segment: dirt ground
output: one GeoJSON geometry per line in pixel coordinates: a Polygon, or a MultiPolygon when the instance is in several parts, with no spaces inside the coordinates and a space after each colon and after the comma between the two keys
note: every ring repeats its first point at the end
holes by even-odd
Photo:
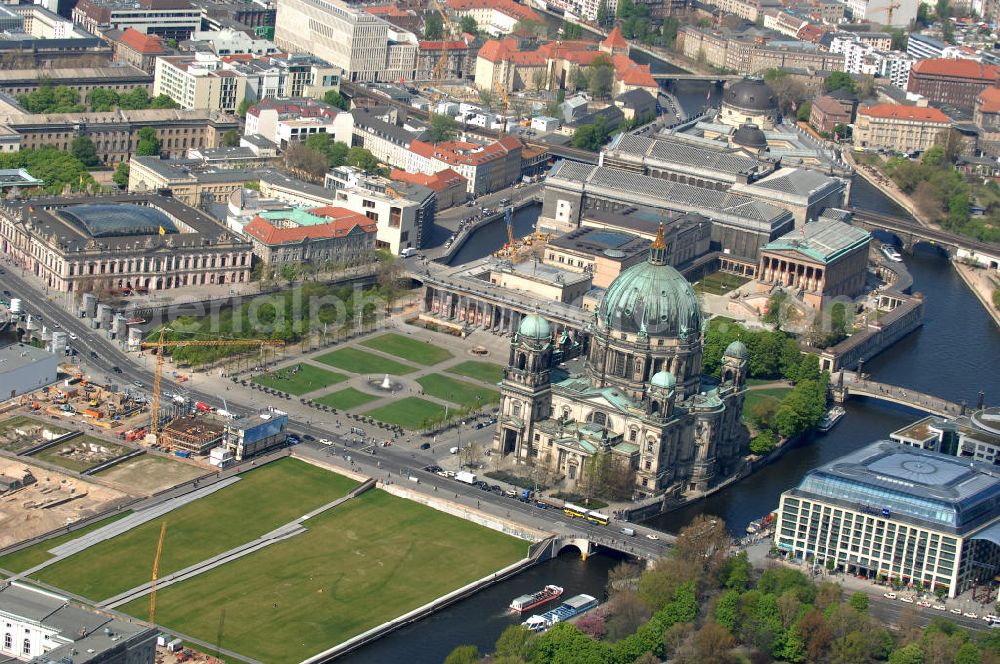
{"type": "Polygon", "coordinates": [[[40,418],[29,417],[19,414],[0,422],[0,448],[10,452],[16,453],[40,443],[47,439],[67,433],[70,429],[45,421],[40,418]],[[48,434],[48,438],[44,435],[46,430],[48,434]]]}
{"type": "Polygon", "coordinates": [[[0,458],[0,475],[22,478],[26,468],[35,477],[36,483],[0,497],[0,548],[50,531],[106,510],[109,503],[117,503],[127,497],[125,493],[79,480],[60,473],[27,464],[20,460],[0,458]],[[68,502],[45,509],[41,506],[72,497],[68,502]]]}
{"type": "Polygon", "coordinates": [[[209,470],[179,461],[175,461],[151,454],[146,454],[117,465],[95,476],[132,489],[137,493],[148,494],[189,481],[206,474],[209,470]]]}
{"type": "Polygon", "coordinates": [[[186,648],[176,653],[169,653],[166,648],[158,646],[155,652],[155,664],[222,664],[222,661],[214,657],[186,648]]]}

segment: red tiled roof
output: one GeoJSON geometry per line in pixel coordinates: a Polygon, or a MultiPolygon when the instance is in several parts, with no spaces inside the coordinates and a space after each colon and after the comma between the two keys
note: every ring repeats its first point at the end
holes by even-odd
{"type": "Polygon", "coordinates": [[[880,118],[932,122],[951,124],[951,119],[941,111],[932,107],[922,107],[891,104],[878,104],[860,109],[858,115],[880,118]]]}
{"type": "Polygon", "coordinates": [[[368,13],[379,16],[387,16],[402,17],[409,16],[408,12],[399,8],[394,4],[389,4],[385,5],[380,5],[365,7],[364,10],[368,13]]]}
{"type": "Polygon", "coordinates": [[[992,81],[1000,80],[1000,67],[993,65],[986,65],[972,60],[943,58],[934,58],[917,61],[913,66],[911,71],[918,75],[935,75],[956,78],[978,79],[992,81]]]}
{"type": "Polygon", "coordinates": [[[457,40],[451,41],[419,41],[418,44],[420,50],[441,50],[446,48],[450,50],[462,50],[466,49],[468,45],[465,41],[457,40]]]}
{"type": "Polygon", "coordinates": [[[158,53],[164,53],[165,51],[161,41],[158,37],[142,33],[132,28],[127,28],[120,37],[120,41],[134,50],[138,52],[151,54],[158,53]]]}
{"type": "Polygon", "coordinates": [[[490,39],[485,42],[478,52],[478,57],[495,63],[505,61],[510,59],[512,54],[517,51],[517,45],[516,40],[509,38],[502,40],[490,39]]]}
{"type": "Polygon", "coordinates": [[[432,144],[418,140],[411,141],[410,151],[426,158],[432,158],[448,164],[478,166],[504,157],[512,151],[523,147],[523,143],[517,137],[505,136],[496,141],[481,147],[477,144],[460,141],[449,141],[432,144]]]}
{"type": "Polygon", "coordinates": [[[456,11],[464,11],[476,9],[493,9],[516,19],[526,21],[543,22],[541,16],[528,7],[510,0],[447,0],[448,7],[456,11]]]}
{"type": "Polygon", "coordinates": [[[803,41],[814,42],[818,42],[826,32],[825,28],[811,24],[807,24],[801,28],[797,34],[797,38],[803,41]]]}
{"type": "Polygon", "coordinates": [[[365,216],[343,208],[335,207],[323,207],[307,211],[314,215],[331,219],[329,223],[309,226],[297,226],[286,228],[275,227],[272,223],[260,217],[255,217],[245,228],[246,233],[269,245],[275,245],[300,242],[306,239],[325,239],[348,236],[357,226],[365,233],[376,233],[378,224],[365,216]]]}
{"type": "Polygon", "coordinates": [[[1000,113],[1000,88],[992,87],[988,87],[978,94],[977,100],[978,110],[984,113],[1000,113]]]}
{"type": "Polygon", "coordinates": [[[338,111],[324,102],[317,100],[309,100],[305,102],[296,102],[271,98],[265,98],[256,102],[247,112],[257,118],[262,110],[274,110],[280,115],[295,115],[301,118],[308,117],[324,117],[332,119],[338,115],[338,111]]]}
{"type": "Polygon", "coordinates": [[[468,180],[451,168],[447,168],[432,175],[423,173],[411,173],[396,168],[390,173],[390,178],[398,181],[421,185],[429,188],[438,193],[449,188],[458,188],[465,189],[468,180]]]}
{"type": "Polygon", "coordinates": [[[619,48],[626,49],[628,48],[628,44],[623,35],[619,26],[617,24],[609,34],[606,39],[601,42],[602,46],[615,49],[619,48]]]}

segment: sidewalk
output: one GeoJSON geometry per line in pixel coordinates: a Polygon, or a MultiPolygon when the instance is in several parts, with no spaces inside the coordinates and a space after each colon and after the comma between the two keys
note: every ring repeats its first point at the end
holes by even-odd
{"type": "Polygon", "coordinates": [[[983,268],[977,268],[956,261],[952,262],[959,275],[981,302],[988,313],[999,327],[1000,325],[1000,310],[994,305],[993,298],[994,289],[1000,288],[1000,276],[991,276],[990,271],[983,268]]]}

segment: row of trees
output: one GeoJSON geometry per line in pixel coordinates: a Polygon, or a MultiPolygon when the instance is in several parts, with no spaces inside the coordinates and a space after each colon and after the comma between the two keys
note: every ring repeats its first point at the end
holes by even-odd
{"type": "Polygon", "coordinates": [[[918,629],[918,611],[907,606],[898,618],[895,633],[869,612],[868,596],[857,592],[845,598],[841,585],[824,580],[817,583],[798,570],[776,566],[761,572],[752,567],[745,553],[729,556],[731,540],[723,520],[703,514],[682,530],[672,551],[648,570],[624,563],[610,572],[605,603],[575,623],[559,623],[542,635],[534,635],[518,624],[502,632],[489,659],[483,659],[475,646],[459,646],[445,659],[446,664],[570,664],[658,664],[666,659],[675,664],[726,664],[740,662],[764,663],[777,660],[794,664],[866,664],[886,661],[892,664],[995,664],[1000,661],[1000,636],[992,633],[973,636],[946,619],[934,618],[924,630],[918,629]]]}
{"type": "MultiPolygon", "coordinates": [[[[443,19],[438,12],[433,11],[426,14],[424,25],[424,37],[428,40],[440,40],[445,38],[443,19]]],[[[478,24],[474,17],[467,15],[461,18],[459,25],[461,32],[470,34],[474,36],[478,35],[478,24]]]]}
{"type": "Polygon", "coordinates": [[[290,145],[284,152],[284,166],[294,173],[312,181],[322,181],[327,171],[331,168],[347,165],[356,167],[368,173],[386,175],[385,170],[377,158],[366,148],[356,146],[351,147],[342,142],[335,141],[329,134],[323,133],[309,136],[305,142],[290,145]]]}
{"type": "Polygon", "coordinates": [[[1000,188],[993,182],[981,187],[970,185],[953,165],[959,148],[957,138],[949,131],[943,144],[933,147],[926,151],[919,162],[902,157],[892,157],[884,164],[883,169],[904,193],[910,195],[917,206],[947,229],[982,241],[993,242],[1000,241],[1000,188]],[[971,215],[970,202],[973,197],[980,198],[986,209],[985,216],[975,217],[971,215]]]}
{"type": "Polygon", "coordinates": [[[17,96],[18,103],[30,113],[59,113],[82,112],[88,110],[95,112],[111,111],[117,108],[123,110],[132,110],[152,108],[165,109],[180,107],[168,96],[163,94],[150,98],[146,88],[138,87],[126,93],[119,93],[111,89],[102,87],[95,88],[87,95],[86,103],[82,103],[80,94],[76,89],[63,85],[54,86],[43,82],[36,90],[17,96]]]}
{"type": "Polygon", "coordinates": [[[72,153],[61,151],[49,145],[36,149],[21,150],[17,152],[0,154],[0,168],[7,169],[23,168],[36,178],[44,181],[43,189],[46,193],[59,194],[68,186],[79,190],[95,184],[85,164],[72,153]]]}

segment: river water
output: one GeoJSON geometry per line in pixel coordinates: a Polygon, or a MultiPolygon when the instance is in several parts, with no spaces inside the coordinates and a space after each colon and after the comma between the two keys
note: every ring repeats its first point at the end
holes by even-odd
{"type": "MultiPolygon", "coordinates": [[[[920,250],[904,259],[914,279],[913,289],[926,297],[924,326],[864,365],[874,378],[959,401],[976,402],[978,391],[984,390],[987,403],[1000,404],[1000,331],[945,258],[931,250],[920,250]]],[[[440,662],[457,645],[474,644],[486,653],[505,627],[516,621],[503,610],[512,598],[553,582],[564,587],[568,595],[587,593],[602,598],[608,571],[619,559],[597,554],[582,562],[578,555],[566,554],[479,593],[427,619],[396,632],[344,659],[352,664],[403,661],[419,664],[440,662]]],[[[797,484],[810,469],[879,439],[922,415],[907,409],[870,400],[854,399],[847,404],[847,416],[829,434],[804,441],[772,465],[700,503],[652,519],[647,525],[674,533],[698,514],[709,513],[723,517],[736,535],[742,533],[747,523],[774,509],[782,492],[797,484]]],[[[457,261],[466,261],[486,255],[506,241],[502,222],[483,229],[458,252],[457,261]]],[[[905,215],[890,199],[858,177],[852,187],[851,204],[878,212],[905,215]]],[[[678,91],[689,113],[704,104],[707,85],[695,83],[678,91]]],[[[537,206],[520,211],[514,222],[518,235],[529,233],[539,210],[537,206]]]]}

